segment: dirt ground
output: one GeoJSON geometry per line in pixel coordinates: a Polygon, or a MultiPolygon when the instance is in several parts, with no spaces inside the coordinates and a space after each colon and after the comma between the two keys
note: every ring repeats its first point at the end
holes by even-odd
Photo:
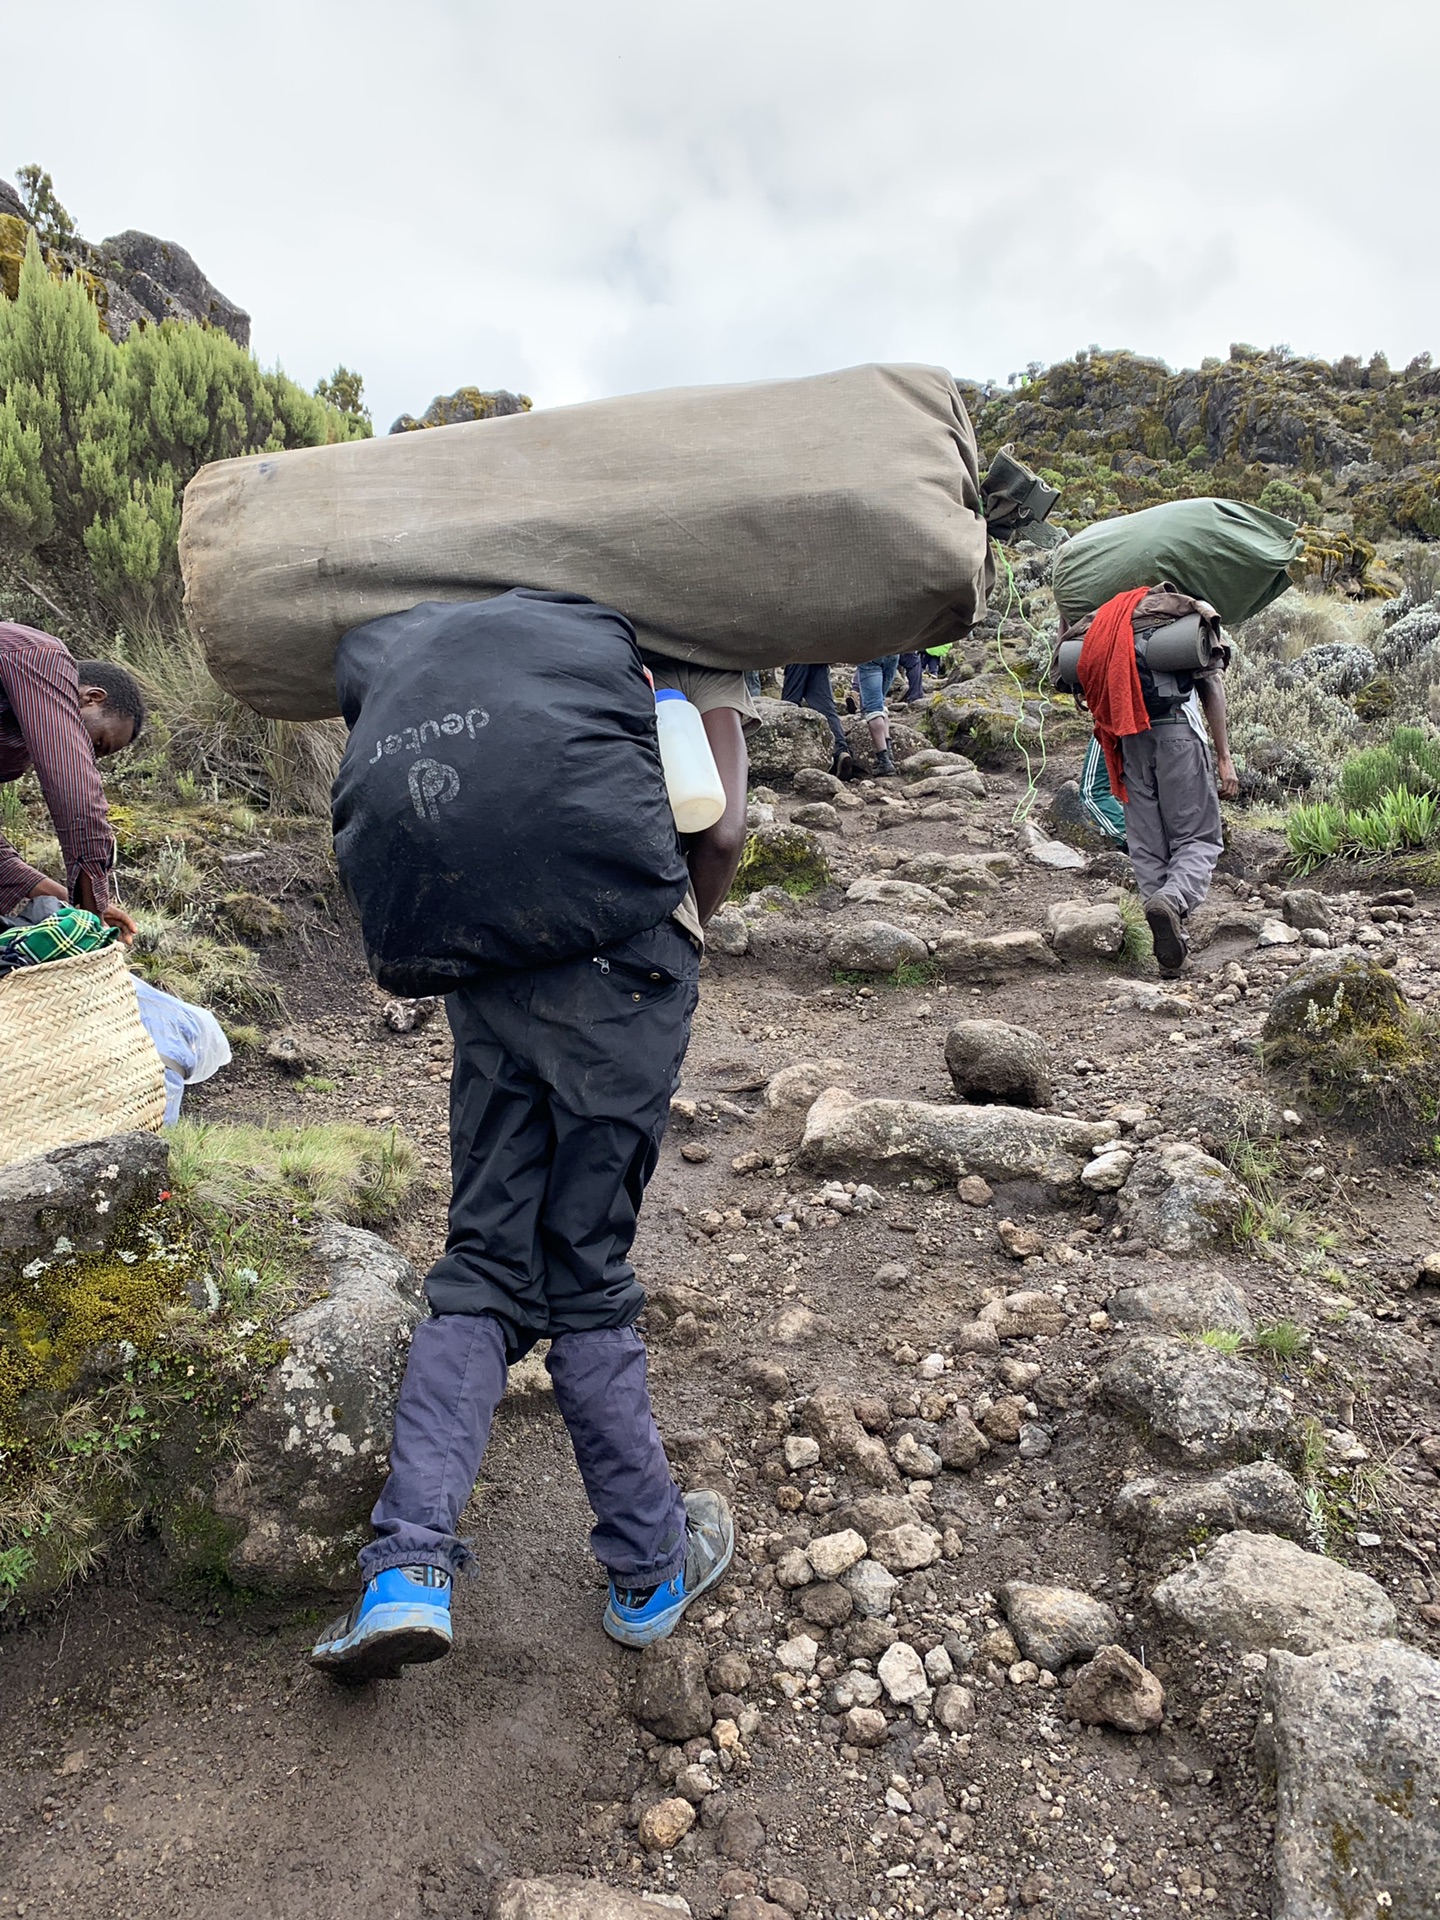
{"type": "MultiPolygon", "coordinates": [[[[1244,1048],[1282,971],[1240,927],[1194,958],[1193,1010],[1158,1015],[1106,1006],[1112,963],[913,988],[840,985],[781,916],[763,955],[709,959],[681,1094],[695,1111],[670,1129],[636,1244],[637,1271],[665,1304],[648,1315],[655,1403],[679,1476],[730,1490],[741,1536],[734,1574],[681,1630],[711,1654],[740,1653],[750,1668],[743,1749],[712,1808],[669,1856],[642,1853],[632,1823],[676,1761],[628,1712],[635,1660],[601,1634],[602,1580],[586,1549],[588,1513],[561,1424],[544,1394],[506,1401],[470,1514],[478,1571],[457,1590],[455,1654],[396,1683],[344,1693],[309,1672],[303,1656],[326,1609],[303,1613],[167,1593],[152,1545],[141,1540],[46,1616],[0,1638],[0,1917],[375,1920],[484,1913],[496,1872],[570,1871],[681,1895],[703,1916],[748,1890],[825,1917],[1036,1914],[1040,1920],[1269,1913],[1270,1814],[1252,1756],[1261,1662],[1221,1660],[1168,1634],[1148,1604],[1156,1579],[1174,1565],[1117,1529],[1110,1508],[1121,1481],[1155,1468],[1141,1441],[1094,1399],[1095,1373],[1115,1347],[1102,1310],[1115,1288],[1183,1269],[1112,1232],[1111,1203],[1057,1207],[1020,1188],[971,1208],[950,1188],[887,1187],[874,1211],[843,1214],[812,1204],[821,1182],[785,1165],[803,1116],[767,1111],[760,1090],[776,1069],[807,1058],[843,1060],[842,1082],[863,1095],[951,1098],[942,1045],[953,1018],[980,1012],[1037,1029],[1052,1047],[1057,1108],[1100,1119],[1117,1103],[1144,1104],[1168,1134],[1221,1137],[1239,1099],[1290,1103],[1244,1048]],[[788,1699],[772,1678],[793,1617],[773,1560],[850,1492],[835,1473],[786,1473],[777,1451],[794,1406],[819,1385],[885,1396],[897,1421],[920,1412],[927,1391],[915,1368],[991,1288],[1025,1284],[995,1234],[1000,1216],[1036,1227],[1047,1244],[1046,1286],[1065,1282],[1066,1332],[1007,1345],[1000,1361],[957,1354],[940,1384],[963,1397],[1003,1390],[1017,1361],[1052,1444],[1038,1459],[999,1444],[976,1469],[911,1493],[947,1536],[946,1558],[903,1584],[896,1627],[921,1650],[952,1648],[978,1708],[973,1733],[940,1735],[903,1721],[882,1748],[848,1750],[820,1691],[788,1699]],[[995,1588],[1023,1575],[1104,1597],[1168,1693],[1160,1732],[1132,1737],[1066,1720],[1063,1689],[1016,1683],[973,1650],[999,1624],[995,1588]],[[1247,998],[1211,1006],[1229,962],[1248,972],[1247,998]],[[754,1150],[773,1164],[739,1175],[731,1158],[754,1150]]],[[[1417,1257],[1440,1243],[1436,1175],[1376,1163],[1365,1143],[1307,1119],[1283,1145],[1285,1194],[1312,1222],[1302,1238],[1219,1250],[1197,1264],[1244,1284],[1258,1320],[1295,1319],[1311,1334],[1305,1355],[1276,1366],[1301,1411],[1356,1431],[1369,1455],[1365,1514],[1332,1530],[1328,1551],[1380,1579],[1399,1609],[1403,1637],[1440,1653],[1440,1483],[1417,1449],[1439,1425],[1431,1367],[1440,1310],[1408,1289],[1417,1257]]],[[[432,1183],[395,1238],[422,1269],[443,1243],[447,1040],[440,1022],[405,1037],[386,1031],[351,925],[279,858],[247,869],[245,885],[280,894],[293,934],[266,950],[292,1019],[335,1091],[306,1093],[262,1063],[240,1067],[191,1099],[197,1115],[245,1119],[392,1118],[419,1143],[432,1183]]],[[[872,804],[847,812],[831,845],[841,880],[889,867],[901,851],[1017,850],[1016,876],[943,926],[1039,927],[1050,900],[1103,894],[1105,883],[1028,862],[1011,819],[1023,782],[999,773],[967,822],[918,821],[879,833],[872,804]]],[[[1440,922],[1421,916],[1402,928],[1416,997],[1440,974],[1440,922]]],[[[797,934],[860,916],[837,890],[793,914],[797,934]]],[[[825,1658],[844,1650],[841,1628],[811,1628],[825,1658]]]]}

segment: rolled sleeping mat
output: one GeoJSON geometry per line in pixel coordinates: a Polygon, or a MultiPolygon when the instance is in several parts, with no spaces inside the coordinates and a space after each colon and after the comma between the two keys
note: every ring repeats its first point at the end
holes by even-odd
{"type": "Polygon", "coordinates": [[[1153,671],[1180,673],[1204,671],[1222,659],[1222,650],[1209,628],[1197,612],[1152,631],[1147,639],[1136,643],[1142,647],[1147,661],[1153,671]]]}
{"type": "Polygon", "coordinates": [[[1080,656],[1083,646],[1083,639],[1063,641],[1055,655],[1052,670],[1052,678],[1055,684],[1065,692],[1078,693],[1080,685],[1078,673],[1080,656]]]}

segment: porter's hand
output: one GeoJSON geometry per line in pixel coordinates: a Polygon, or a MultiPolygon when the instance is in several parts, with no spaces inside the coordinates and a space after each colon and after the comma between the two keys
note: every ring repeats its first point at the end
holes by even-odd
{"type": "Polygon", "coordinates": [[[119,932],[122,943],[128,947],[132,944],[137,932],[136,922],[122,909],[112,906],[106,909],[100,917],[105,925],[116,928],[119,932]]]}
{"type": "Polygon", "coordinates": [[[1239,790],[1238,776],[1232,759],[1227,755],[1216,762],[1220,797],[1231,801],[1238,796],[1239,790]]]}

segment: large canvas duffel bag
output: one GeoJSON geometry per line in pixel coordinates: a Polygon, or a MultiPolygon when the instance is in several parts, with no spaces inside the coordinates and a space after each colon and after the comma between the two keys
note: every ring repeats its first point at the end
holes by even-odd
{"type": "Polygon", "coordinates": [[[334,651],[347,630],[426,601],[475,601],[518,586],[580,594],[625,613],[645,648],[704,666],[737,669],[810,661],[854,662],[962,638],[984,611],[989,559],[974,433],[951,375],[930,366],[866,366],[794,381],[656,392],[369,440],[229,460],[205,467],[187,486],[180,542],[188,618],[217,680],[263,715],[301,721],[335,714],[334,651]]]}
{"type": "Polygon", "coordinates": [[[1059,548],[1053,567],[1052,586],[1061,615],[1072,624],[1116,595],[1137,587],[1171,583],[1189,596],[1209,602],[1227,624],[1246,619],[1269,604],[1291,585],[1287,569],[1303,548],[1293,524],[1258,507],[1225,499],[1209,498],[1169,502],[1088,526],[1059,548]]]}

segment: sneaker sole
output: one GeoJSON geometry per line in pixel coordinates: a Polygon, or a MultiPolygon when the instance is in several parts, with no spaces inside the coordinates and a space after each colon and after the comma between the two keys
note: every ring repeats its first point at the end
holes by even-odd
{"type": "Polygon", "coordinates": [[[619,1644],[633,1648],[642,1648],[667,1637],[674,1629],[689,1606],[716,1583],[728,1569],[734,1556],[735,1542],[733,1528],[724,1556],[700,1585],[682,1601],[662,1614],[642,1623],[627,1623],[614,1613],[608,1600],[602,1619],[605,1632],[619,1644]]]}
{"type": "Polygon", "coordinates": [[[1171,974],[1181,971],[1188,953],[1177,916],[1161,907],[1146,909],[1145,916],[1153,938],[1155,958],[1162,971],[1171,974]]]}
{"type": "Polygon", "coordinates": [[[450,1653],[454,1638],[448,1626],[440,1626],[428,1615],[435,1611],[388,1605],[374,1610],[365,1623],[346,1638],[317,1646],[310,1655],[310,1665],[346,1684],[398,1677],[404,1665],[430,1663],[450,1653]]]}

